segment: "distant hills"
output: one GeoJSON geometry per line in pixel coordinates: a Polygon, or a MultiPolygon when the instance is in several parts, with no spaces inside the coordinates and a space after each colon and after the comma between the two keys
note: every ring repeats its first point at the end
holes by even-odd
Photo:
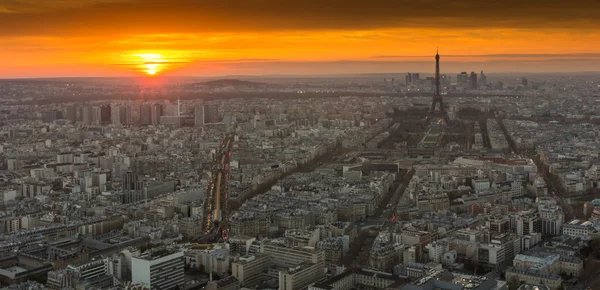
{"type": "Polygon", "coordinates": [[[261,89],[272,86],[271,84],[256,82],[246,81],[234,79],[219,79],[221,80],[216,80],[204,82],[196,83],[192,84],[195,86],[207,87],[212,88],[221,88],[232,87],[238,89],[261,89]]]}

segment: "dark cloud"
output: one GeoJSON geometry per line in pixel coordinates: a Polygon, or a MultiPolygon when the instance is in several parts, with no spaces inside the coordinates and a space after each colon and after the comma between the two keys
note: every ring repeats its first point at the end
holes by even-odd
{"type": "MultiPolygon", "coordinates": [[[[425,75],[432,75],[435,70],[435,61],[342,61],[320,62],[288,62],[284,61],[268,62],[246,62],[232,63],[217,61],[199,62],[188,66],[174,72],[173,75],[197,75],[201,72],[203,67],[211,67],[216,64],[221,65],[223,70],[229,74],[252,75],[275,75],[279,74],[308,75],[360,74],[365,73],[390,73],[403,75],[407,72],[419,72],[425,75]]],[[[569,72],[589,72],[596,71],[600,64],[600,59],[583,59],[555,60],[550,59],[533,62],[519,60],[499,61],[495,60],[466,62],[442,61],[440,69],[443,74],[448,74],[452,76],[463,71],[478,71],[510,73],[517,72],[523,73],[527,72],[534,73],[569,72]]],[[[218,71],[210,71],[210,75],[223,75],[218,71]]]]}
{"type": "Polygon", "coordinates": [[[503,28],[520,28],[586,30],[600,28],[600,7],[595,0],[566,1],[562,0],[530,1],[516,0],[462,0],[456,1],[374,0],[156,0],[3,0],[0,4],[0,35],[43,35],[127,33],[167,33],[180,32],[187,33],[337,29],[363,29],[415,27],[481,29],[494,27],[503,28]]]}
{"type": "MultiPolygon", "coordinates": [[[[478,58],[485,59],[508,58],[522,59],[527,58],[557,58],[562,59],[585,58],[593,59],[596,58],[600,58],[600,53],[574,53],[570,54],[488,54],[472,55],[468,54],[460,55],[448,55],[442,54],[443,58],[478,58]]],[[[371,56],[372,59],[390,60],[397,59],[408,59],[427,58],[431,58],[434,56],[428,55],[415,56],[401,55],[383,55],[379,56],[371,56]]]]}

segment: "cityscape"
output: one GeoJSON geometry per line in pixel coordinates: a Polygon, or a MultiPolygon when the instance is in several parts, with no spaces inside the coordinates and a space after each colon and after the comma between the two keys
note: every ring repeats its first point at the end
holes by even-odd
{"type": "MultiPolygon", "coordinates": [[[[460,44],[445,46],[421,46],[419,53],[405,56],[385,55],[387,47],[380,50],[379,60],[343,59],[352,52],[339,51],[340,58],[328,59],[316,52],[307,59],[267,59],[248,53],[248,59],[212,59],[199,74],[187,74],[201,59],[190,60],[167,49],[159,53],[142,52],[103,71],[95,59],[80,63],[57,57],[55,62],[33,65],[26,57],[36,58],[28,44],[21,47],[25,56],[0,71],[0,289],[23,290],[54,289],[240,290],[245,289],[308,290],[600,290],[600,114],[600,75],[595,54],[577,51],[521,53],[506,46],[507,55],[492,49],[492,39],[480,55],[458,54],[460,44]],[[483,61],[461,61],[457,58],[487,58],[483,61]],[[399,57],[420,59],[386,62],[399,57]]],[[[149,1],[146,8],[132,1],[49,1],[46,6],[23,0],[0,3],[0,24],[14,24],[37,15],[43,18],[13,32],[24,40],[47,22],[49,36],[40,37],[40,54],[61,52],[49,39],[65,37],[54,30],[97,37],[96,22],[83,19],[92,6],[118,25],[121,19],[113,6],[137,21],[165,8],[165,16],[178,3],[189,9],[165,18],[165,29],[184,30],[175,15],[207,17],[214,11],[215,27],[242,27],[249,20],[260,35],[264,26],[280,24],[292,43],[330,30],[295,35],[310,20],[325,27],[346,23],[341,11],[356,13],[362,5],[348,0],[346,11],[334,0],[330,8],[276,1],[280,8],[237,1],[209,1],[197,4],[210,10],[205,14],[185,1],[149,1]],[[218,10],[240,8],[224,21],[218,10]],[[323,9],[332,12],[332,24],[321,19],[323,9]],[[61,17],[83,27],[64,27],[61,17]],[[288,20],[269,14],[289,12],[288,20]],[[302,7],[308,14],[293,13],[302,7]],[[131,6],[141,10],[129,15],[131,6]]],[[[363,25],[382,35],[388,12],[364,8],[363,25]],[[380,12],[372,19],[366,14],[380,12]]],[[[161,46],[161,40],[187,38],[172,31],[142,42],[161,46]]],[[[462,10],[439,4],[458,14],[449,18],[461,34],[462,10]]],[[[362,28],[353,25],[345,28],[363,41],[362,28]]],[[[230,36],[201,39],[207,42],[239,37],[233,28],[230,36]]],[[[87,53],[70,47],[73,58],[86,59],[87,53]]],[[[426,27],[412,28],[425,34],[440,35],[426,27]]],[[[566,16],[585,21],[597,21],[575,13],[566,16]]],[[[317,48],[307,46],[294,49],[294,55],[317,48]]],[[[0,45],[12,36],[0,33],[0,45]]],[[[270,42],[267,31],[258,42],[270,42]]],[[[9,44],[6,53],[19,57],[9,44]]],[[[546,9],[539,9],[542,15],[554,15],[546,9]]],[[[159,26],[146,22],[160,34],[159,26]]],[[[256,45],[248,35],[247,46],[256,45]]]]}

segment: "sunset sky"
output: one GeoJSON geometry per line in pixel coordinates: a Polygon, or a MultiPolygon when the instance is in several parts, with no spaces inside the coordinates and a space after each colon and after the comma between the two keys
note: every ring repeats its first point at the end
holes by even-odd
{"type": "Polygon", "coordinates": [[[525,72],[600,71],[600,5],[591,0],[576,1],[472,0],[451,1],[427,0],[207,0],[0,0],[0,78],[86,76],[185,75],[194,76],[292,74],[321,74],[432,71],[432,56],[439,45],[442,58],[442,72],[453,73],[460,71],[525,72]]]}

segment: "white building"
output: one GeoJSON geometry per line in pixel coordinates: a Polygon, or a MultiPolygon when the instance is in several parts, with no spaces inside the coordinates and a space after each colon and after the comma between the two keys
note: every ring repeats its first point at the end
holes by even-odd
{"type": "Polygon", "coordinates": [[[149,290],[156,289],[171,289],[177,286],[182,289],[184,282],[184,255],[183,251],[174,251],[163,250],[159,251],[148,252],[139,257],[132,257],[132,283],[142,283],[148,286],[149,290]]]}
{"type": "Polygon", "coordinates": [[[594,224],[589,221],[585,221],[574,219],[568,223],[563,226],[563,234],[584,239],[588,239],[590,237],[590,233],[594,230],[594,224]]]}

